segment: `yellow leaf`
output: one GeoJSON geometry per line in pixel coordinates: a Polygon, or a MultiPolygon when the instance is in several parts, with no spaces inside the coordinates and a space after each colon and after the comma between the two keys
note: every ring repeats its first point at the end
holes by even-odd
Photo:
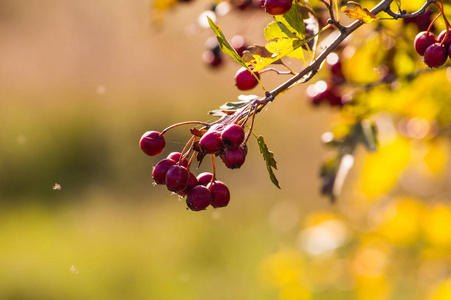
{"type": "Polygon", "coordinates": [[[356,5],[357,6],[353,9],[348,9],[348,7],[344,5],[341,9],[341,11],[347,15],[349,17],[353,19],[359,20],[365,23],[370,23],[378,19],[377,17],[365,8],[362,8],[359,4],[355,2],[351,2],[351,3],[356,5]]]}

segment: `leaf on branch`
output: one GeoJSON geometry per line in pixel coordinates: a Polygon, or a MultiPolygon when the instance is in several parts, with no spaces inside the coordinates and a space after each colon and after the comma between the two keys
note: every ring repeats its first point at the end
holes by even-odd
{"type": "Polygon", "coordinates": [[[218,42],[220,47],[223,52],[231,57],[242,66],[248,70],[255,77],[262,87],[264,87],[263,86],[260,80],[243,60],[241,56],[238,54],[234,48],[226,38],[223,32],[219,26],[218,26],[207,16],[208,21],[211,28],[216,35],[218,42]]]}
{"type": "Polygon", "coordinates": [[[280,186],[278,181],[274,173],[273,168],[277,170],[277,164],[274,158],[274,156],[273,152],[269,150],[264,140],[263,136],[258,136],[257,139],[258,144],[261,152],[266,163],[267,170],[269,174],[270,178],[272,182],[276,187],[280,189],[280,186]]]}
{"type": "Polygon", "coordinates": [[[348,7],[344,5],[341,9],[341,11],[347,15],[350,18],[357,20],[359,20],[365,23],[370,23],[378,19],[377,17],[365,8],[362,8],[360,4],[352,1],[347,2],[353,4],[356,6],[354,9],[348,9],[348,7]]]}
{"type": "Polygon", "coordinates": [[[259,98],[258,96],[254,95],[241,95],[237,98],[241,101],[233,102],[228,102],[222,105],[219,110],[214,110],[209,112],[209,114],[218,117],[222,117],[228,115],[230,115],[243,108],[254,101],[259,98]]]}
{"type": "Polygon", "coordinates": [[[299,39],[304,41],[305,35],[305,29],[303,21],[303,16],[297,1],[294,1],[292,6],[290,10],[286,13],[282,15],[275,15],[274,18],[281,27],[281,30],[285,32],[287,31],[299,39]]]}

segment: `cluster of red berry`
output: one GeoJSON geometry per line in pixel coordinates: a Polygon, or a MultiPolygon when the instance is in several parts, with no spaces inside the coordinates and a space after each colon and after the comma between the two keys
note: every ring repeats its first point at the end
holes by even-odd
{"type": "Polygon", "coordinates": [[[451,59],[451,29],[445,29],[436,37],[432,32],[428,31],[424,31],[419,33],[416,37],[414,41],[414,47],[416,51],[419,55],[424,56],[424,61],[428,66],[432,68],[436,68],[441,66],[447,61],[448,55],[451,59]]]}
{"type": "MultiPolygon", "coordinates": [[[[152,176],[156,184],[162,185],[166,185],[167,189],[177,194],[182,197],[186,197],[186,201],[188,208],[194,211],[204,210],[210,205],[215,208],[227,206],[230,200],[230,193],[227,185],[216,179],[215,169],[213,160],[213,173],[205,172],[198,175],[197,177],[190,171],[193,160],[196,156],[200,164],[205,155],[219,156],[227,168],[234,169],[239,168],[244,164],[247,153],[246,136],[245,132],[242,126],[235,123],[223,124],[218,123],[212,125],[208,124],[204,124],[206,128],[201,130],[194,128],[191,131],[193,135],[182,152],[171,152],[168,157],[158,162],[153,169],[152,176]],[[199,141],[195,140],[200,137],[199,141]]],[[[184,123],[176,124],[161,132],[153,131],[146,132],[141,138],[139,144],[143,152],[150,156],[154,156],[159,154],[164,150],[166,142],[163,135],[167,130],[183,124],[202,123],[200,122],[188,122],[184,123]]]]}

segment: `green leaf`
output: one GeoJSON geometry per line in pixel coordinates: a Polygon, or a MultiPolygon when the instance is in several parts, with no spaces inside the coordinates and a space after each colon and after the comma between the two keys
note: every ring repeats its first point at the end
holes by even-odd
{"type": "Polygon", "coordinates": [[[249,67],[243,60],[242,58],[236,51],[230,43],[226,38],[223,32],[219,26],[218,26],[207,16],[208,21],[211,28],[216,35],[219,45],[222,51],[226,54],[230,56],[237,62],[242,66],[248,70],[257,80],[264,90],[265,90],[260,80],[256,74],[249,67]]]}
{"type": "Polygon", "coordinates": [[[270,178],[272,182],[276,187],[280,189],[280,186],[278,181],[274,173],[273,168],[277,170],[277,166],[276,161],[275,161],[273,152],[269,151],[269,150],[264,140],[263,136],[258,136],[257,139],[258,144],[261,152],[266,163],[267,170],[269,174],[270,178]]]}
{"type": "Polygon", "coordinates": [[[211,28],[216,35],[219,44],[222,51],[230,56],[241,65],[246,68],[249,69],[240,56],[235,50],[228,40],[227,40],[220,27],[218,26],[207,16],[209,24],[211,28]]]}
{"type": "Polygon", "coordinates": [[[221,117],[226,115],[230,115],[239,110],[245,107],[260,97],[253,95],[241,95],[237,98],[241,101],[233,102],[227,102],[221,106],[219,110],[214,110],[209,112],[209,114],[214,116],[221,117]]]}
{"type": "Polygon", "coordinates": [[[303,40],[305,36],[305,29],[303,20],[303,16],[296,0],[294,0],[291,8],[286,14],[273,16],[274,18],[279,24],[283,24],[289,32],[290,32],[296,37],[303,40]]]}
{"type": "Polygon", "coordinates": [[[361,141],[365,146],[369,152],[375,152],[377,149],[378,144],[377,135],[377,129],[375,125],[375,124],[370,123],[368,120],[364,120],[358,124],[361,135],[360,138],[361,141]]]}
{"type": "Polygon", "coordinates": [[[291,32],[286,26],[284,23],[275,21],[272,21],[272,22],[268,24],[264,31],[265,37],[267,41],[269,41],[281,38],[296,38],[296,35],[291,32]]]}

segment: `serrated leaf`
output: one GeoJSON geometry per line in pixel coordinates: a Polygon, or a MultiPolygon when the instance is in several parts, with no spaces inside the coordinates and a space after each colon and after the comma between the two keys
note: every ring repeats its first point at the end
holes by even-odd
{"type": "Polygon", "coordinates": [[[305,37],[305,29],[303,21],[303,17],[299,7],[297,1],[294,1],[292,6],[290,10],[286,14],[280,15],[275,15],[274,18],[278,24],[283,24],[289,32],[302,41],[305,37]]]}
{"type": "Polygon", "coordinates": [[[261,152],[266,163],[267,170],[269,174],[270,178],[272,182],[276,187],[280,189],[280,186],[278,181],[274,173],[273,168],[277,170],[277,164],[274,158],[274,156],[273,152],[269,150],[265,142],[263,136],[258,136],[257,139],[260,151],[261,152]]]}
{"type": "Polygon", "coordinates": [[[365,23],[370,23],[378,19],[377,17],[365,8],[362,8],[358,3],[351,1],[347,2],[353,4],[357,6],[353,9],[348,9],[348,7],[344,5],[341,9],[341,11],[347,15],[350,18],[357,20],[359,20],[365,23]]]}

